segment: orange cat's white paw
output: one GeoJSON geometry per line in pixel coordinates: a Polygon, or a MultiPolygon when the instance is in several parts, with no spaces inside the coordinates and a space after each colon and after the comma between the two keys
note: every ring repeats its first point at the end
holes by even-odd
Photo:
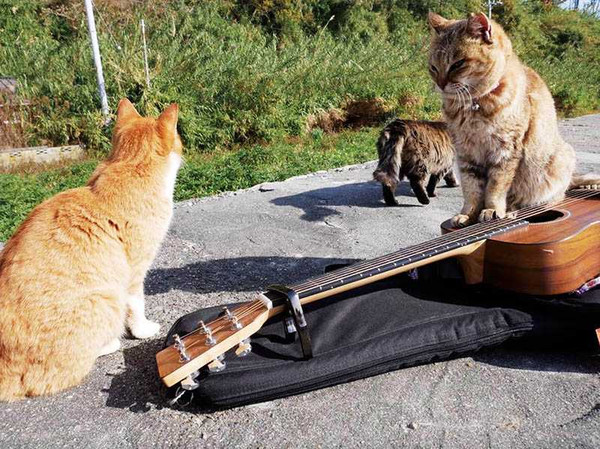
{"type": "Polygon", "coordinates": [[[505,214],[507,213],[499,211],[496,209],[483,209],[480,214],[479,217],[479,222],[487,222],[497,218],[503,218],[507,215],[505,214]]]}
{"type": "Polygon", "coordinates": [[[121,344],[119,338],[115,338],[106,345],[100,350],[99,356],[107,355],[117,351],[121,348],[121,344]]]}
{"type": "Polygon", "coordinates": [[[143,339],[148,338],[155,335],[159,332],[160,328],[160,324],[153,322],[149,320],[145,319],[135,323],[131,324],[130,329],[132,336],[138,339],[143,339]]]}
{"type": "Polygon", "coordinates": [[[468,225],[471,218],[467,215],[462,214],[458,214],[451,218],[451,225],[454,227],[463,227],[468,225]]]}

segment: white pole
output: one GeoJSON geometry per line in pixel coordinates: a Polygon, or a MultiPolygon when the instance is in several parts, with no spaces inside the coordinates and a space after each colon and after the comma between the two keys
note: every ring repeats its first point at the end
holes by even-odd
{"type": "Polygon", "coordinates": [[[144,63],[147,87],[150,88],[150,80],[148,64],[147,55],[147,49],[145,33],[145,26],[144,19],[141,19],[141,28],[143,41],[144,59],[144,63]]]}
{"type": "Polygon", "coordinates": [[[492,18],[492,10],[493,6],[500,5],[501,5],[504,3],[500,0],[488,0],[488,17],[491,18],[492,18]]]}
{"type": "Polygon", "coordinates": [[[88,26],[90,37],[94,61],[97,77],[98,88],[101,101],[101,107],[102,113],[105,117],[109,116],[108,104],[101,61],[93,12],[92,0],[84,0],[85,4],[88,26]]]}

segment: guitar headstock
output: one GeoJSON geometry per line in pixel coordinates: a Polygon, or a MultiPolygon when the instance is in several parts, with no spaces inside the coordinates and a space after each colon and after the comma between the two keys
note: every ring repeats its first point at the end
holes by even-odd
{"type": "Polygon", "coordinates": [[[224,368],[223,357],[226,352],[238,344],[236,355],[246,355],[250,350],[249,337],[260,329],[269,316],[272,305],[270,300],[261,294],[258,299],[242,305],[230,310],[226,308],[219,317],[208,323],[199,322],[197,329],[186,335],[174,336],[174,344],[158,352],[156,356],[159,375],[166,386],[170,387],[182,381],[185,389],[185,382],[193,382],[193,378],[198,370],[207,365],[211,371],[219,371],[224,368]]]}

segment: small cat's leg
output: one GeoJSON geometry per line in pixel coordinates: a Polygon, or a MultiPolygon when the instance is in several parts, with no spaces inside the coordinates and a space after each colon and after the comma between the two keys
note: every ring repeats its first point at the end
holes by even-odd
{"type": "Polygon", "coordinates": [[[98,355],[98,356],[102,356],[110,354],[117,351],[121,348],[121,344],[119,338],[116,338],[112,340],[101,349],[99,354],[98,355]]]}
{"type": "Polygon", "coordinates": [[[503,218],[506,216],[507,204],[507,198],[510,187],[513,182],[520,158],[514,157],[503,163],[488,168],[488,178],[485,193],[485,208],[480,212],[479,219],[480,222],[486,222],[496,218],[503,218]]]}
{"type": "Polygon", "coordinates": [[[483,207],[484,202],[485,184],[485,169],[479,165],[464,161],[460,161],[462,187],[464,202],[460,213],[454,216],[451,220],[452,227],[462,227],[472,223],[477,217],[483,207]]]}
{"type": "Polygon", "coordinates": [[[417,198],[420,203],[426,205],[430,203],[430,201],[425,190],[424,185],[424,178],[417,176],[413,174],[408,175],[411,187],[417,198]]]}
{"type": "Polygon", "coordinates": [[[432,173],[430,176],[426,189],[429,197],[436,197],[436,195],[435,190],[441,178],[441,174],[439,173],[432,173]]]}
{"type": "Polygon", "coordinates": [[[444,177],[445,182],[448,187],[458,187],[460,184],[457,179],[454,173],[454,169],[450,169],[446,175],[444,177]]]}
{"type": "Polygon", "coordinates": [[[383,195],[386,205],[391,206],[399,206],[399,204],[395,197],[395,194],[393,190],[388,186],[384,184],[382,184],[383,195]]]}
{"type": "Polygon", "coordinates": [[[135,289],[137,293],[128,295],[128,304],[127,325],[133,337],[140,339],[148,338],[158,333],[160,329],[160,324],[149,320],[145,316],[145,303],[142,284],[135,289]]]}

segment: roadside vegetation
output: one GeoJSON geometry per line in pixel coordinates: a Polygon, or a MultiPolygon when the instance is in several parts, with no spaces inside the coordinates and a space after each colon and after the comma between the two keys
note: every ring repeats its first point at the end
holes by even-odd
{"type": "MultiPolygon", "coordinates": [[[[439,118],[439,100],[432,91],[426,68],[426,54],[429,37],[425,19],[428,9],[453,17],[464,17],[468,11],[488,10],[478,0],[355,0],[202,0],[96,0],[96,18],[110,107],[113,112],[119,97],[129,97],[143,114],[157,114],[167,103],[178,102],[181,109],[179,129],[184,142],[187,162],[180,175],[176,191],[177,200],[195,197],[375,158],[376,128],[393,116],[428,119],[439,118]],[[151,87],[146,86],[139,20],[146,21],[151,87]]],[[[0,76],[13,76],[19,81],[19,100],[30,102],[19,110],[19,145],[56,145],[80,143],[86,146],[90,160],[75,165],[38,172],[26,171],[0,175],[0,239],[5,239],[35,204],[60,190],[83,184],[99,159],[109,151],[111,127],[102,124],[83,2],[79,0],[0,0],[0,76]]],[[[564,117],[600,110],[600,20],[577,12],[565,11],[543,0],[505,0],[493,9],[493,17],[504,25],[512,37],[518,54],[545,78],[564,117]]],[[[11,146],[7,138],[0,147],[11,146]]]]}

